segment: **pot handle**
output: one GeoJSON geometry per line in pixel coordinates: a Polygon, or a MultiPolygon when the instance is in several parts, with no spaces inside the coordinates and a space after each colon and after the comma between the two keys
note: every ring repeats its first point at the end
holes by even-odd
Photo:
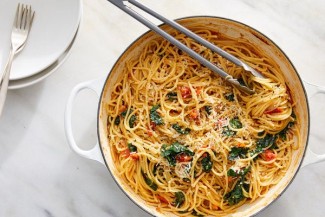
{"type": "MultiPolygon", "coordinates": [[[[307,148],[306,151],[303,162],[302,163],[302,167],[316,163],[320,162],[325,161],[325,154],[323,154],[319,155],[315,153],[309,148],[307,148]]],[[[304,81],[304,86],[307,92],[308,98],[309,99],[313,98],[316,94],[325,94],[325,87],[323,87],[308,83],[309,82],[304,81]]]]}
{"type": "Polygon", "coordinates": [[[74,87],[71,92],[66,106],[65,111],[64,123],[66,136],[69,144],[72,150],[81,156],[90,159],[97,161],[102,164],[105,165],[105,164],[100,148],[98,141],[97,142],[93,148],[89,150],[84,150],[78,147],[75,141],[72,130],[71,115],[72,113],[73,103],[76,97],[82,90],[86,89],[90,89],[94,91],[98,96],[98,99],[101,93],[102,88],[106,79],[98,79],[85,82],[79,84],[74,87]]]}

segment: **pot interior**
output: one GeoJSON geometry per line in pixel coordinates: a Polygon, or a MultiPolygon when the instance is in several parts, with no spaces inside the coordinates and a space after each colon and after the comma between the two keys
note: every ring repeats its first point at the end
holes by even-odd
{"type": "MultiPolygon", "coordinates": [[[[257,47],[267,56],[274,60],[279,66],[291,91],[294,102],[298,102],[296,105],[296,114],[299,120],[298,124],[299,132],[298,136],[295,141],[298,148],[293,154],[290,167],[285,175],[277,185],[272,187],[265,197],[260,198],[252,203],[247,203],[239,208],[232,216],[249,216],[255,214],[267,206],[278,197],[280,196],[293,179],[298,169],[303,158],[308,139],[309,125],[309,117],[308,106],[305,92],[301,81],[294,67],[284,53],[269,39],[257,31],[243,24],[227,19],[212,17],[191,17],[178,20],[180,24],[190,29],[192,25],[209,26],[213,26],[219,32],[224,35],[237,39],[247,39],[253,46],[257,47]]],[[[155,207],[149,205],[134,192],[121,178],[115,166],[114,162],[108,142],[107,119],[107,114],[105,108],[105,102],[110,101],[110,94],[114,85],[119,77],[122,70],[128,60],[137,56],[141,53],[146,43],[151,40],[160,36],[151,31],[143,35],[127,48],[127,49],[120,57],[109,74],[105,83],[100,101],[98,126],[98,130],[101,149],[108,168],[118,184],[125,193],[131,199],[142,208],[151,214],[157,216],[167,216],[157,211],[155,207]]],[[[164,25],[161,27],[168,32],[171,28],[164,25]]],[[[172,213],[170,216],[174,216],[172,213]]]]}

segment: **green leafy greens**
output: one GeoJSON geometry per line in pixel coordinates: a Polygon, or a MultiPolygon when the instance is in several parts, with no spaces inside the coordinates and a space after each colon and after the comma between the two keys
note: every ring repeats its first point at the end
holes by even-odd
{"type": "Polygon", "coordinates": [[[236,182],[235,187],[224,196],[224,199],[228,201],[229,205],[234,205],[238,203],[244,199],[245,198],[244,191],[248,191],[249,185],[245,183],[245,178],[246,174],[250,171],[251,167],[252,166],[249,166],[243,170],[237,172],[232,169],[228,170],[227,175],[230,176],[235,177],[239,177],[238,181],[236,182]]]}
{"type": "Polygon", "coordinates": [[[212,168],[213,164],[213,161],[212,163],[211,158],[209,154],[207,152],[205,158],[204,156],[201,162],[202,166],[204,172],[210,172],[212,168]]]}
{"type": "Polygon", "coordinates": [[[179,191],[180,192],[176,192],[175,195],[175,199],[173,203],[172,204],[178,208],[179,207],[185,202],[185,196],[183,192],[179,191]]]}
{"type": "Polygon", "coordinates": [[[153,175],[156,176],[157,174],[157,170],[159,166],[160,165],[156,163],[154,166],[153,171],[153,175]]]}
{"type": "Polygon", "coordinates": [[[137,152],[137,147],[132,144],[133,143],[128,143],[128,148],[131,153],[133,152],[137,152]]]}
{"type": "Polygon", "coordinates": [[[245,183],[244,182],[244,178],[241,177],[237,182],[234,188],[224,196],[224,199],[228,201],[229,205],[234,205],[238,203],[244,199],[245,198],[244,193],[244,188],[247,192],[248,191],[249,185],[245,183]]]}
{"type": "Polygon", "coordinates": [[[239,129],[243,127],[241,122],[240,121],[238,117],[236,117],[232,119],[229,121],[230,126],[235,129],[239,129]]]}
{"type": "Polygon", "coordinates": [[[191,130],[190,128],[185,128],[184,130],[177,124],[172,124],[172,128],[178,132],[179,133],[183,135],[189,134],[191,130]]]}
{"type": "Polygon", "coordinates": [[[244,176],[250,171],[251,167],[252,166],[249,166],[245,168],[242,170],[238,171],[232,170],[234,169],[230,169],[227,171],[227,175],[233,177],[237,177],[244,176]]]}
{"type": "Polygon", "coordinates": [[[199,217],[204,217],[204,215],[200,214],[198,214],[196,210],[193,210],[191,214],[194,216],[199,217]]]}
{"type": "Polygon", "coordinates": [[[232,160],[236,160],[238,158],[245,158],[248,151],[248,148],[238,147],[232,147],[230,153],[229,151],[228,159],[234,161],[232,160]]]}
{"type": "MultiPolygon", "coordinates": [[[[116,118],[114,122],[115,125],[119,125],[120,124],[120,120],[121,116],[125,118],[126,116],[127,118],[127,115],[132,113],[133,111],[132,107],[130,110],[128,110],[126,109],[125,111],[121,112],[122,113],[118,116],[116,118]]],[[[130,117],[129,121],[129,125],[132,129],[134,126],[135,122],[137,118],[138,117],[134,114],[130,117]]]]}
{"type": "Polygon", "coordinates": [[[168,94],[166,95],[168,100],[170,101],[177,100],[177,92],[168,92],[170,93],[166,93],[168,94]]]}
{"type": "Polygon", "coordinates": [[[176,142],[168,146],[166,144],[162,145],[161,149],[161,153],[162,157],[164,157],[169,163],[169,165],[174,166],[176,165],[176,157],[179,153],[180,154],[184,153],[190,156],[194,156],[194,153],[188,149],[188,148],[177,142],[176,142]]]}
{"type": "Polygon", "coordinates": [[[212,106],[204,106],[204,108],[207,114],[210,115],[212,114],[212,108],[213,110],[212,106]]]}
{"type": "Polygon", "coordinates": [[[231,102],[234,101],[234,94],[232,93],[226,93],[224,96],[227,100],[231,102]]]}
{"type": "Polygon", "coordinates": [[[228,136],[228,137],[236,135],[236,132],[230,129],[228,126],[224,126],[223,129],[222,133],[224,136],[228,136]]]}
{"type": "Polygon", "coordinates": [[[146,183],[152,190],[156,191],[158,188],[157,184],[155,183],[154,182],[154,181],[149,178],[148,175],[141,170],[142,175],[146,183]]]}
{"type": "Polygon", "coordinates": [[[133,114],[130,118],[129,121],[129,125],[132,129],[134,126],[135,122],[137,118],[136,115],[133,114]]]}
{"type": "Polygon", "coordinates": [[[115,125],[119,125],[120,123],[120,116],[117,116],[115,119],[114,123],[115,125]]]}
{"type": "Polygon", "coordinates": [[[160,105],[161,104],[156,104],[158,105],[154,105],[150,110],[150,120],[156,124],[157,125],[162,125],[164,124],[163,120],[159,114],[158,114],[157,110],[159,109],[160,105]]]}
{"type": "Polygon", "coordinates": [[[276,143],[277,135],[266,134],[266,136],[262,138],[257,140],[256,145],[256,146],[255,150],[251,151],[251,156],[260,154],[261,153],[265,150],[269,148],[273,149],[277,148],[276,143]]]}
{"type": "MultiPolygon", "coordinates": [[[[234,117],[236,118],[232,118],[229,122],[230,127],[234,129],[239,129],[243,127],[243,126],[238,117],[234,117]]],[[[236,135],[236,131],[230,129],[229,126],[224,126],[223,129],[222,134],[229,137],[232,136],[236,135]]]]}

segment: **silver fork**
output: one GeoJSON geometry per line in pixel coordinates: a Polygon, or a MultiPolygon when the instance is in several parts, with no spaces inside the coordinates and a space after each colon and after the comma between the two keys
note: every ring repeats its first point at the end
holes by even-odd
{"type": "Polygon", "coordinates": [[[9,82],[10,72],[12,64],[14,58],[24,47],[26,43],[31,27],[35,13],[32,9],[30,5],[26,5],[19,3],[17,7],[16,12],[15,19],[13,25],[11,37],[11,47],[9,57],[4,69],[0,77],[0,116],[1,116],[5,101],[9,82]]]}

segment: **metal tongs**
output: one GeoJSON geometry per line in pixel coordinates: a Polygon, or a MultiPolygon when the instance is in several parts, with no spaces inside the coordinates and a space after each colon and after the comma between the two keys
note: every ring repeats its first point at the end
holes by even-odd
{"type": "Polygon", "coordinates": [[[200,55],[191,49],[157,26],[139,14],[131,8],[123,3],[126,1],[139,8],[156,18],[169,25],[196,41],[202,45],[208,48],[212,51],[217,53],[238,66],[242,67],[246,71],[250,72],[255,76],[260,78],[264,78],[264,76],[242,61],[213,44],[199,36],[194,33],[176,22],[168,19],[162,16],[149,8],[134,0],[108,0],[110,2],[134,18],[143,24],[163,37],[171,43],[180,49],[185,52],[193,58],[199,61],[200,63],[219,75],[240,90],[248,94],[252,94],[256,92],[246,86],[240,84],[238,80],[234,78],[223,70],[200,55]]]}

